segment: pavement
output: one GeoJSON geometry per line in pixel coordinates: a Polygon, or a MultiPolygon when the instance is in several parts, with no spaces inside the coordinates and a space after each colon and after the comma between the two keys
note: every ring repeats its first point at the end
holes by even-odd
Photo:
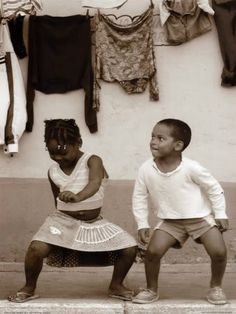
{"type": "MultiPolygon", "coordinates": [[[[159,282],[160,294],[160,298],[156,303],[141,305],[130,302],[109,298],[107,292],[112,272],[112,266],[106,267],[54,268],[44,265],[42,273],[40,275],[36,292],[40,295],[39,299],[20,304],[7,301],[7,296],[17,291],[24,283],[24,265],[21,263],[0,263],[0,314],[7,314],[18,313],[23,314],[31,313],[36,314],[92,314],[128,314],[133,313],[138,314],[143,313],[148,314],[163,313],[168,314],[213,313],[236,314],[236,267],[235,263],[228,264],[224,279],[223,287],[228,297],[229,303],[225,305],[211,305],[205,299],[209,284],[210,276],[210,264],[162,264],[159,282]]],[[[135,289],[145,286],[145,281],[144,268],[143,264],[134,264],[132,267],[125,280],[125,284],[131,288],[135,289]]]]}

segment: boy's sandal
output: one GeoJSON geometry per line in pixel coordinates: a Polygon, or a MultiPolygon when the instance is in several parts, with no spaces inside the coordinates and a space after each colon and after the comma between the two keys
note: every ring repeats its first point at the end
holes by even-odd
{"type": "Polygon", "coordinates": [[[108,293],[108,295],[109,297],[119,299],[125,301],[131,301],[133,296],[133,292],[132,290],[122,291],[124,292],[120,291],[109,290],[108,293]]]}
{"type": "Polygon", "coordinates": [[[158,292],[155,292],[149,289],[146,289],[140,288],[138,293],[133,297],[132,301],[133,303],[144,304],[151,303],[157,301],[159,299],[159,295],[158,292]]]}
{"type": "Polygon", "coordinates": [[[29,293],[22,291],[17,292],[15,295],[13,295],[8,297],[8,301],[17,303],[21,303],[25,302],[39,298],[39,295],[35,295],[34,293],[29,293]]]}

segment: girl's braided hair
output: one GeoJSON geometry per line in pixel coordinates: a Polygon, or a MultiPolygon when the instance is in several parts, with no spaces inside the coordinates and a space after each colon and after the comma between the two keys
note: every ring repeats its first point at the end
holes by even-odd
{"type": "Polygon", "coordinates": [[[82,146],[82,141],[79,128],[76,123],[74,119],[53,119],[49,120],[44,120],[45,126],[44,140],[46,144],[46,147],[49,141],[49,140],[54,139],[59,143],[69,144],[73,144],[78,143],[82,146]]]}

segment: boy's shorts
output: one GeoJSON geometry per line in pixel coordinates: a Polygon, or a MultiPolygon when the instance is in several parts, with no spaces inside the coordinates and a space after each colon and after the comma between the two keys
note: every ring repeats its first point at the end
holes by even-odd
{"type": "Polygon", "coordinates": [[[178,248],[181,248],[188,238],[191,237],[198,243],[201,243],[200,238],[200,237],[214,226],[216,226],[216,223],[214,218],[211,214],[209,215],[201,218],[183,219],[166,219],[162,220],[156,225],[155,229],[163,230],[173,236],[173,237],[179,242],[172,247],[178,248]]]}

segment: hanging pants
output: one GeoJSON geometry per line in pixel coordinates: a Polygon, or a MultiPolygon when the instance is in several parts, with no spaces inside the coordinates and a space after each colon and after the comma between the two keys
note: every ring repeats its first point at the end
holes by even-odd
{"type": "Polygon", "coordinates": [[[212,0],[212,6],[215,12],[214,18],[218,34],[219,43],[221,51],[223,61],[224,65],[223,70],[221,76],[221,86],[236,86],[236,2],[233,0],[229,1],[225,0],[212,0]]]}

